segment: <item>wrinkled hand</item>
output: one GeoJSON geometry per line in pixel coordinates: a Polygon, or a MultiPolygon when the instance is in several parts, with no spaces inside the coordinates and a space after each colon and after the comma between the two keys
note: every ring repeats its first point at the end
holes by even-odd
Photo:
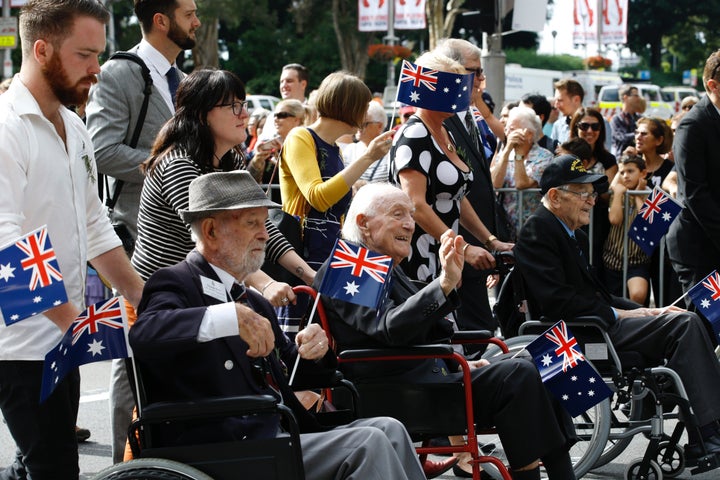
{"type": "Polygon", "coordinates": [[[504,252],[505,251],[512,251],[515,245],[514,243],[504,242],[499,240],[495,240],[491,245],[492,246],[494,251],[504,252]]]}
{"type": "Polygon", "coordinates": [[[291,303],[296,304],[296,296],[293,291],[291,286],[286,283],[280,282],[273,282],[262,292],[263,296],[275,307],[281,307],[286,306],[291,303]]]}
{"type": "Polygon", "coordinates": [[[266,318],[260,315],[248,307],[240,303],[235,303],[236,314],[238,323],[240,337],[247,343],[249,347],[246,353],[249,357],[257,358],[266,356],[273,351],[275,344],[274,333],[272,329],[270,321],[266,318]]]}
{"type": "Polygon", "coordinates": [[[298,353],[301,358],[308,360],[316,360],[324,357],[328,350],[328,339],[323,329],[317,324],[311,324],[296,334],[295,341],[298,346],[298,353]]]}
{"type": "Polygon", "coordinates": [[[373,162],[382,158],[388,153],[391,147],[394,133],[392,130],[381,134],[371,141],[365,154],[370,158],[373,162]]]}
{"type": "Polygon", "coordinates": [[[486,279],[486,288],[494,288],[497,284],[498,286],[499,280],[500,278],[498,274],[493,274],[495,275],[488,275],[486,279]]]}
{"type": "Polygon", "coordinates": [[[461,236],[457,235],[449,228],[441,235],[440,239],[441,243],[439,251],[439,257],[442,268],[441,277],[441,285],[445,292],[457,287],[462,277],[462,270],[465,258],[464,253],[467,244],[461,236]]]}
{"type": "Polygon", "coordinates": [[[465,261],[476,269],[481,270],[489,270],[495,268],[495,260],[491,253],[483,248],[471,245],[465,250],[465,261]]]}
{"type": "Polygon", "coordinates": [[[687,310],[674,305],[669,307],[657,308],[648,308],[644,307],[628,310],[616,309],[619,319],[630,317],[630,318],[643,317],[652,317],[660,315],[664,313],[684,312],[687,310]]]}

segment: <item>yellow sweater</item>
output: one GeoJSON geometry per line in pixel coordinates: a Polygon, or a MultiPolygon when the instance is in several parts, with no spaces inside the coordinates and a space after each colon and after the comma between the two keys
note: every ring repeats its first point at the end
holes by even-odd
{"type": "Polygon", "coordinates": [[[315,143],[311,133],[305,128],[299,127],[293,129],[288,135],[283,145],[281,156],[279,177],[282,203],[282,210],[290,214],[304,217],[307,213],[307,204],[323,213],[349,192],[350,188],[340,173],[325,181],[322,180],[317,159],[315,143]]]}

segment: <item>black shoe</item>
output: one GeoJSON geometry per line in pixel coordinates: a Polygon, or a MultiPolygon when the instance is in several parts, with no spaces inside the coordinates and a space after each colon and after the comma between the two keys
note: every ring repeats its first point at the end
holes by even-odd
{"type": "MultiPolygon", "coordinates": [[[[467,472],[460,468],[458,464],[457,464],[452,467],[453,473],[455,476],[463,478],[472,478],[473,476],[471,472],[467,472]]],[[[494,480],[494,477],[489,474],[482,469],[480,472],[480,480],[494,480]]]]}
{"type": "Polygon", "coordinates": [[[684,448],[685,455],[688,466],[696,466],[698,459],[706,455],[715,454],[720,454],[720,434],[715,434],[703,440],[705,451],[703,451],[702,445],[698,443],[686,444],[684,448]]]}
{"type": "Polygon", "coordinates": [[[75,429],[78,444],[86,441],[90,438],[91,434],[91,433],[88,429],[76,426],[75,429]]]}

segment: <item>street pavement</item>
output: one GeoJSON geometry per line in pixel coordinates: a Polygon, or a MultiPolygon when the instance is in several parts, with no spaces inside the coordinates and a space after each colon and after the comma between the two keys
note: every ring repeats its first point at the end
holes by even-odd
{"type": "MultiPolygon", "coordinates": [[[[110,362],[102,362],[81,366],[82,385],[78,424],[91,430],[92,434],[88,442],[79,445],[81,480],[91,479],[93,475],[111,464],[110,427],[108,403],[108,390],[110,370],[110,362]]],[[[626,464],[642,455],[647,442],[642,435],[637,435],[626,451],[611,463],[584,476],[583,479],[623,479],[626,464]]],[[[0,428],[0,466],[9,464],[14,456],[14,444],[4,424],[0,428]]],[[[720,469],[694,476],[686,469],[678,478],[682,479],[707,480],[720,478],[720,469]]],[[[437,478],[444,479],[457,479],[451,472],[437,478]]]]}

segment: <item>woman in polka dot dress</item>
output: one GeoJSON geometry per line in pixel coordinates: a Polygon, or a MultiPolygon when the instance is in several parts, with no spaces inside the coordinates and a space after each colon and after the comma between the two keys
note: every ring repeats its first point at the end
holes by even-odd
{"type": "MultiPolygon", "coordinates": [[[[452,137],[441,123],[454,114],[418,108],[416,112],[396,134],[391,151],[391,181],[396,182],[409,195],[415,206],[416,227],[411,241],[412,249],[410,256],[402,265],[405,272],[412,278],[421,282],[431,282],[440,272],[438,253],[441,235],[450,228],[457,233],[460,223],[478,238],[490,243],[495,239],[482,223],[465,196],[473,179],[473,174],[465,158],[464,152],[458,150],[452,137]]],[[[417,58],[416,64],[427,68],[456,73],[466,73],[464,67],[457,62],[443,55],[431,51],[417,58]]],[[[488,251],[478,246],[470,245],[465,252],[465,261],[480,270],[494,267],[494,260],[488,251]]]]}

